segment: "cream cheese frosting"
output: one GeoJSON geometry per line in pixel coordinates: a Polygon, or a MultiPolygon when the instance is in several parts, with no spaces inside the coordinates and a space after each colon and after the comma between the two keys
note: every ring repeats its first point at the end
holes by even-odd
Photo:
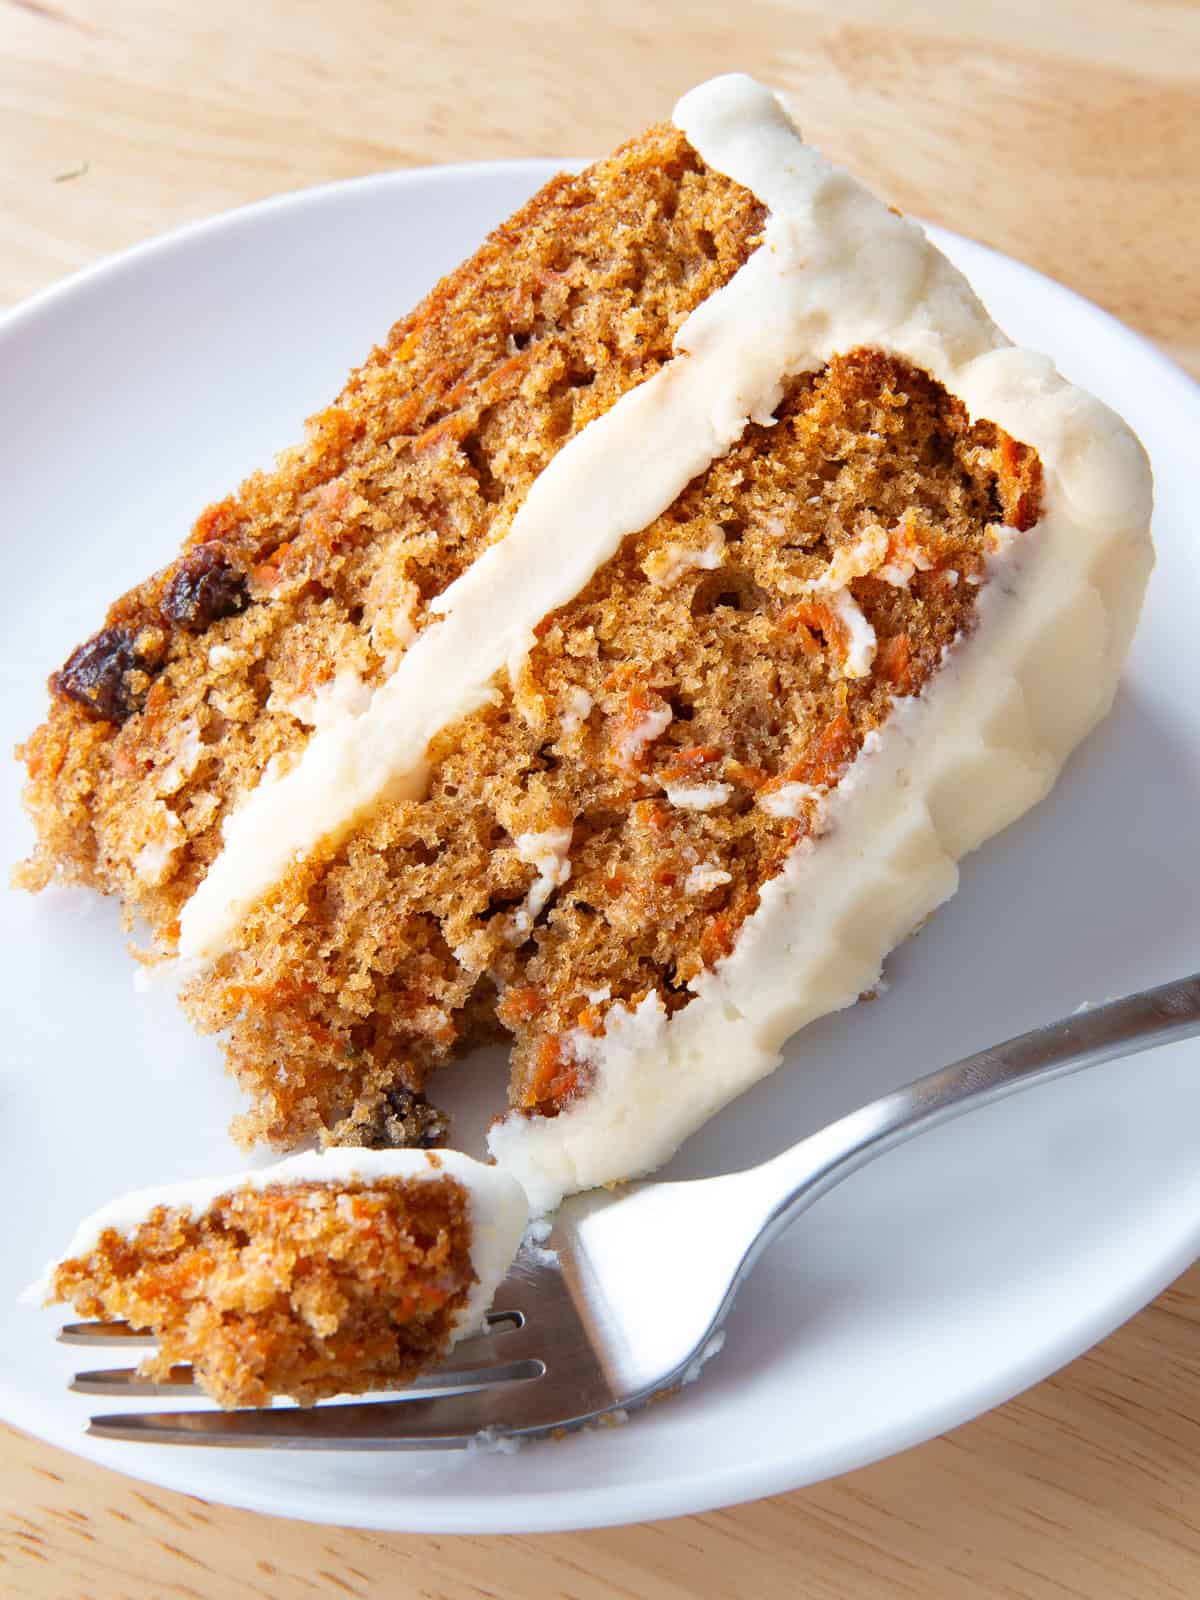
{"type": "Polygon", "coordinates": [[[1148,464],[1136,437],[1106,406],[1063,380],[1048,358],[1011,347],[958,272],[908,223],[801,144],[778,101],[754,81],[735,75],[703,85],[681,100],[674,119],[707,164],[746,185],[771,208],[766,241],[751,262],[765,305],[740,300],[739,278],[693,314],[693,321],[721,321],[735,301],[743,337],[776,339],[789,373],[820,364],[837,352],[866,344],[901,356],[932,374],[978,418],[987,418],[1039,452],[1044,473],[1041,520],[993,558],[971,636],[956,643],[921,697],[902,701],[822,807],[821,836],[799,844],[741,929],[731,955],[694,982],[692,1002],[670,1018],[654,993],[635,1009],[611,1006],[602,1036],[577,1040],[594,1078],[587,1092],[551,1119],[511,1112],[488,1136],[496,1161],[519,1176],[536,1211],[552,1208],[565,1193],[647,1172],[667,1160],[692,1131],[777,1065],[786,1039],[812,1019],[847,1006],[879,981],[883,958],[958,887],[958,860],[1045,796],[1067,756],[1110,707],[1153,560],[1149,531],[1151,485],[1148,464]]]}
{"type": "Polygon", "coordinates": [[[336,1148],[318,1152],[303,1152],[267,1167],[221,1177],[193,1179],[130,1192],[106,1204],[80,1223],[65,1250],[21,1296],[22,1302],[40,1304],[51,1294],[53,1277],[58,1262],[85,1255],[95,1248],[104,1230],[130,1234],[160,1205],[201,1215],[217,1198],[236,1190],[316,1183],[340,1186],[355,1183],[370,1184],[386,1178],[431,1181],[447,1176],[457,1181],[467,1193],[470,1209],[471,1263],[477,1279],[454,1323],[453,1339],[463,1338],[479,1326],[515,1256],[528,1222],[528,1205],[518,1182],[498,1169],[453,1151],[379,1150],[336,1148]]]}

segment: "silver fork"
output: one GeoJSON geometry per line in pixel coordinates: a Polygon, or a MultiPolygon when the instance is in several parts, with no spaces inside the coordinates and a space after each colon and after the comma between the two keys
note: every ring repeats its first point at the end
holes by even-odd
{"type": "MultiPolygon", "coordinates": [[[[1200,973],[1060,1020],[959,1061],[851,1113],[756,1168],[710,1180],[632,1184],[617,1196],[601,1192],[577,1196],[562,1204],[544,1248],[524,1249],[501,1288],[483,1333],[457,1346],[452,1358],[397,1399],[225,1412],[207,1410],[98,1416],[88,1431],[101,1437],[159,1443],[311,1449],[383,1450],[477,1446],[556,1433],[620,1415],[689,1381],[723,1338],[722,1327],[737,1291],[767,1246],[816,1200],[871,1160],[932,1127],[1008,1095],[1108,1060],[1200,1034],[1200,973]]],[[[164,1384],[148,1383],[132,1369],[80,1374],[73,1387],[91,1394],[194,1394],[190,1371],[182,1367],[164,1384]]],[[[68,1343],[133,1342],[141,1337],[119,1324],[75,1324],[59,1336],[68,1343]]]]}

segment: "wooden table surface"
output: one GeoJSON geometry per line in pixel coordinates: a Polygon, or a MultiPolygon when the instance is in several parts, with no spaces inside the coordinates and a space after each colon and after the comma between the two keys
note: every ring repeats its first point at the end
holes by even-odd
{"type": "MultiPolygon", "coordinates": [[[[267,194],[395,166],[462,159],[599,151],[663,114],[688,84],[738,64],[793,91],[808,135],[903,207],[979,238],[1062,279],[1144,332],[1193,372],[1200,372],[1200,8],[1186,0],[994,0],[901,7],[892,0],[663,0],[653,9],[634,0],[423,3],[391,0],[0,0],[0,306],[108,253],[184,222],[267,194]]],[[[286,1523],[151,1489],[0,1428],[0,1594],[40,1600],[242,1596],[607,1597],[807,1596],[844,1600],[876,1596],[1160,1597],[1200,1595],[1200,1267],[1129,1324],[1051,1381],[949,1436],[830,1484],[737,1509],[629,1529],[539,1537],[442,1538],[377,1535],[286,1523]]]]}

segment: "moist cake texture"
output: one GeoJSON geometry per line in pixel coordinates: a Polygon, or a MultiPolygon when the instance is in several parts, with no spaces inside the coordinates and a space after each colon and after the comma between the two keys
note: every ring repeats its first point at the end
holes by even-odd
{"type": "Polygon", "coordinates": [[[392,332],[290,455],[202,515],[180,560],[113,606],[102,629],[53,675],[51,715],[24,747],[38,848],[21,876],[34,889],[57,876],[115,893],[155,931],[157,960],[182,948],[193,960],[183,999],[200,1027],[226,1033],[229,1063],[252,1102],[237,1131],[245,1141],[424,1144],[446,1136],[427,1094],[433,1071],[484,1039],[512,1040],[511,1114],[493,1131],[492,1149],[543,1205],[566,1190],[648,1169],[733,1093],[774,1065],[788,1031],[870,987],[885,953],[954,888],[954,860],[1045,794],[1068,751],[1108,706],[1149,567],[1147,468],[1119,419],[999,334],[958,274],[906,223],[803,147],[766,90],[737,77],[694,90],[674,117],[579,176],[556,179],[392,332]],[[421,695],[397,692],[439,648],[483,663],[425,732],[421,695]],[[560,570],[582,574],[524,626],[510,616],[560,570]],[[326,823],[291,802],[292,794],[334,800],[326,823]],[[389,770],[374,730],[400,735],[389,770]]]}
{"type": "Polygon", "coordinates": [[[528,1213],[519,1186],[496,1171],[460,1156],[413,1152],[332,1152],[325,1156],[301,1156],[251,1175],[183,1184],[127,1196],[84,1222],[66,1254],[26,1296],[71,1302],[82,1316],[125,1321],[158,1335],[158,1349],[141,1366],[145,1376],[164,1379],[176,1364],[191,1363],[197,1382],[224,1406],[262,1405],[281,1394],[307,1404],[331,1395],[397,1387],[443,1357],[457,1339],[477,1327],[517,1248],[528,1213]]]}

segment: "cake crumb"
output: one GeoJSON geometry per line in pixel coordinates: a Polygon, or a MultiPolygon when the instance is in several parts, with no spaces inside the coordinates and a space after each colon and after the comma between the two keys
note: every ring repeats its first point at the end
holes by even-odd
{"type": "Polygon", "coordinates": [[[758,798],[758,806],[769,815],[781,818],[801,818],[808,803],[819,800],[821,791],[810,784],[802,782],[789,782],[763,791],[758,798]]]}
{"type": "Polygon", "coordinates": [[[558,1263],[558,1253],[546,1247],[546,1242],[552,1234],[552,1223],[546,1217],[536,1217],[529,1222],[522,1240],[522,1252],[530,1259],[540,1265],[553,1265],[558,1263]]]}
{"type": "Polygon", "coordinates": [[[711,862],[699,864],[691,869],[685,883],[685,892],[689,894],[703,894],[732,881],[732,874],[711,862]]]}
{"type": "Polygon", "coordinates": [[[501,1433],[494,1425],[479,1431],[467,1442],[466,1449],[467,1454],[486,1454],[509,1455],[517,1453],[526,1441],[522,1437],[501,1433]]]}
{"type": "Polygon", "coordinates": [[[692,570],[715,570],[721,566],[725,555],[725,535],[718,528],[701,547],[673,543],[669,543],[651,553],[642,563],[642,569],[653,585],[665,588],[675,583],[686,573],[692,570]]]}
{"type": "Polygon", "coordinates": [[[645,747],[657,740],[667,729],[674,717],[670,706],[650,707],[638,711],[622,720],[613,743],[614,757],[618,766],[627,770],[634,769],[642,758],[645,747]]]}
{"type": "Polygon", "coordinates": [[[527,935],[554,892],[571,878],[571,864],[569,853],[573,831],[571,827],[565,826],[537,832],[521,833],[514,840],[514,846],[521,862],[535,867],[538,875],[528,891],[523,905],[513,914],[513,932],[523,938],[527,935]]]}
{"type": "Polygon", "coordinates": [[[710,1338],[686,1369],[681,1380],[681,1387],[691,1384],[699,1379],[705,1365],[721,1351],[726,1341],[726,1330],[720,1329],[710,1338]]]}
{"type": "Polygon", "coordinates": [[[694,785],[666,782],[663,787],[670,804],[680,809],[700,811],[710,811],[727,803],[733,793],[733,785],[722,782],[694,785]]]}
{"type": "Polygon", "coordinates": [[[585,690],[574,685],[566,693],[560,715],[561,730],[564,735],[570,736],[578,732],[590,714],[594,704],[592,696],[585,690]]]}

